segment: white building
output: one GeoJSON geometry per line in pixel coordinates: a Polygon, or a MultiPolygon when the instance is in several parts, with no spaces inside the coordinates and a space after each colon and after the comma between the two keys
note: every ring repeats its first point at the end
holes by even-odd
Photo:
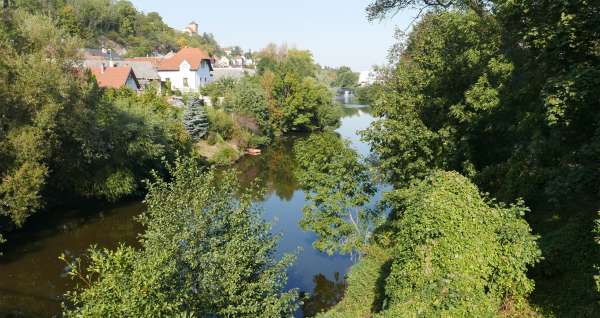
{"type": "Polygon", "coordinates": [[[231,62],[230,62],[229,58],[226,57],[228,56],[222,56],[216,60],[217,67],[224,68],[230,67],[231,62]]]}
{"type": "Polygon", "coordinates": [[[360,72],[358,84],[361,86],[365,86],[374,84],[377,78],[377,75],[375,71],[371,70],[369,71],[364,71],[360,72]]]}
{"type": "Polygon", "coordinates": [[[167,59],[162,60],[158,68],[158,73],[162,82],[169,82],[172,89],[176,89],[182,92],[187,92],[198,91],[199,88],[213,81],[213,77],[212,73],[213,69],[210,56],[202,50],[197,48],[183,48],[172,57],[167,59]]]}

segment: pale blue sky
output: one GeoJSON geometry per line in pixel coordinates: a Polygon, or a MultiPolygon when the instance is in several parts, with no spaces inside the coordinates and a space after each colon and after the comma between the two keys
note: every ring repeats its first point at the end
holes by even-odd
{"type": "Polygon", "coordinates": [[[166,23],[175,28],[182,29],[192,20],[198,22],[200,32],[212,32],[222,46],[238,45],[245,49],[258,50],[270,42],[279,44],[283,43],[312,51],[317,62],[323,65],[332,66],[349,65],[356,71],[367,70],[373,65],[380,65],[386,62],[387,53],[394,41],[393,36],[396,24],[404,30],[411,20],[412,14],[404,11],[391,19],[369,23],[364,10],[371,0],[210,0],[131,0],[137,8],[145,12],[157,11],[162,16],[166,23]]]}

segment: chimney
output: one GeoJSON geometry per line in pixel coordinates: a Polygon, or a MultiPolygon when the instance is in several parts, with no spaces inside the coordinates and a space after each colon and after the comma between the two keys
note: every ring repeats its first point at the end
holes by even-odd
{"type": "Polygon", "coordinates": [[[100,69],[101,74],[104,74],[105,70],[105,66],[103,62],[102,64],[101,62],[100,69]]]}

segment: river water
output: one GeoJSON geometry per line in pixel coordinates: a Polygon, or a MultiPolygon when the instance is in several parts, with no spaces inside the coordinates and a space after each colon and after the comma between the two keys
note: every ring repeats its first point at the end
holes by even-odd
{"type": "MultiPolygon", "coordinates": [[[[135,245],[137,234],[144,230],[133,218],[144,211],[144,205],[140,202],[129,202],[113,206],[100,203],[90,203],[72,210],[51,212],[32,218],[25,228],[9,236],[9,242],[1,247],[5,255],[0,256],[0,317],[51,317],[59,315],[61,298],[65,291],[73,287],[73,283],[63,274],[65,266],[57,257],[62,253],[80,256],[92,243],[102,247],[113,248],[122,243],[135,245]]],[[[256,181],[263,189],[263,193],[254,197],[255,203],[264,210],[264,219],[273,223],[273,232],[282,234],[277,253],[297,253],[297,260],[289,270],[287,288],[297,288],[312,295],[297,316],[310,316],[335,304],[342,297],[345,287],[344,276],[354,262],[349,255],[327,255],[311,247],[315,237],[314,233],[303,231],[298,223],[302,216],[302,208],[305,204],[304,193],[299,189],[293,173],[295,161],[291,150],[295,141],[306,136],[295,136],[280,140],[267,148],[261,156],[243,158],[230,169],[237,169],[242,186],[256,181]]],[[[366,107],[347,105],[344,110],[341,126],[337,131],[341,137],[349,140],[352,146],[363,156],[368,155],[369,146],[360,141],[357,131],[367,128],[373,119],[366,107]]]]}

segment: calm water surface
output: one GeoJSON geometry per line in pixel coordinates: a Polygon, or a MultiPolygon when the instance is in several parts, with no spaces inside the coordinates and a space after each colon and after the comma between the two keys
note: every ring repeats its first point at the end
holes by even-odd
{"type": "MultiPolygon", "coordinates": [[[[141,202],[122,203],[118,207],[95,204],[68,211],[60,211],[34,217],[25,229],[8,237],[9,242],[3,246],[4,256],[0,256],[0,317],[48,317],[59,316],[61,297],[65,291],[73,287],[73,283],[64,276],[64,264],[57,259],[61,253],[79,255],[93,243],[101,247],[113,248],[122,243],[137,244],[136,236],[144,229],[133,219],[145,209],[141,202]]],[[[311,315],[336,303],[343,294],[345,283],[343,278],[353,262],[350,256],[344,255],[329,256],[314,249],[311,244],[315,239],[314,233],[304,231],[297,225],[302,216],[302,208],[305,204],[304,193],[299,189],[293,174],[295,163],[292,153],[293,143],[303,136],[285,138],[268,147],[262,156],[244,158],[233,167],[238,171],[242,184],[258,183],[265,191],[255,197],[255,203],[264,210],[264,219],[273,222],[273,232],[282,234],[278,253],[297,253],[298,258],[289,271],[288,288],[297,288],[313,295],[303,308],[304,315],[311,315]]],[[[367,128],[373,119],[367,107],[347,106],[338,132],[340,136],[351,141],[352,146],[364,156],[368,155],[369,147],[360,141],[357,131],[367,128]]],[[[300,310],[298,316],[304,316],[300,310]]]]}

